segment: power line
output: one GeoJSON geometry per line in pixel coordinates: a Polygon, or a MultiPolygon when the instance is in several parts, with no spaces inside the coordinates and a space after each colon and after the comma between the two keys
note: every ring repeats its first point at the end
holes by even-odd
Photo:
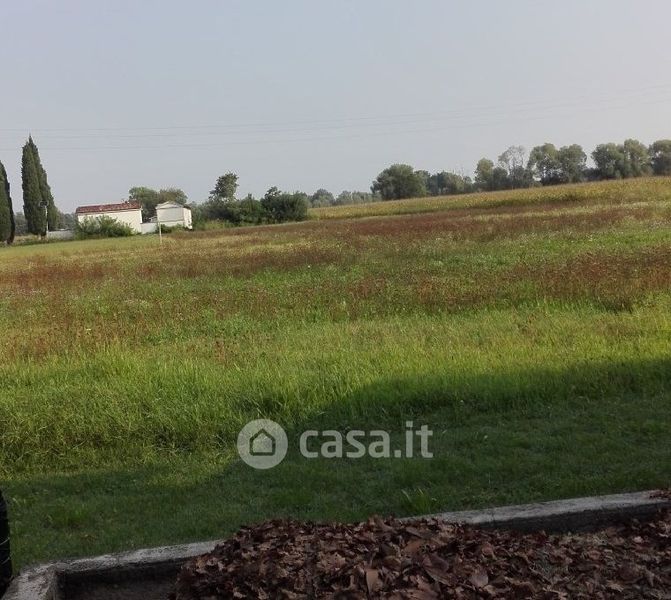
{"type": "MultiPolygon", "coordinates": [[[[229,139],[225,141],[212,143],[179,143],[155,145],[134,145],[126,144],[122,145],[84,146],[43,146],[42,150],[59,151],[132,150],[161,149],[166,148],[202,148],[223,147],[235,145],[278,144],[329,141],[369,138],[384,136],[396,136],[420,133],[439,133],[459,129],[499,126],[504,118],[506,122],[515,122],[559,118],[556,114],[533,115],[529,114],[520,114],[516,116],[505,116],[493,121],[468,122],[456,123],[448,127],[435,127],[419,129],[389,129],[391,125],[395,127],[414,124],[411,120],[392,124],[375,124],[387,128],[383,131],[372,131],[364,133],[345,133],[341,135],[300,137],[296,138],[229,139]]],[[[581,114],[596,111],[601,112],[606,109],[621,109],[633,106],[651,105],[671,102],[670,97],[656,99],[638,100],[632,99],[628,102],[613,104],[605,108],[601,106],[583,107],[573,113],[581,114]]],[[[280,133],[318,132],[320,129],[290,130],[267,131],[220,134],[212,134],[218,136],[225,135],[252,135],[280,133]]],[[[1,148],[0,151],[14,151],[20,148],[1,148]]],[[[562,105],[563,109],[574,105],[562,105]]],[[[572,114],[564,114],[564,118],[572,114]]],[[[145,136],[150,138],[156,136],[145,136]]]]}
{"type": "MultiPolygon", "coordinates": [[[[355,139],[363,139],[426,133],[439,133],[448,132],[455,129],[466,129],[478,127],[491,127],[501,125],[502,121],[498,120],[454,125],[444,128],[435,127],[418,129],[392,130],[354,134],[293,138],[270,138],[250,140],[242,140],[234,139],[223,142],[209,143],[189,143],[150,145],[117,145],[95,146],[71,146],[55,147],[43,146],[42,150],[57,151],[85,151],[108,150],[136,150],[194,148],[212,148],[245,145],[261,145],[332,141],[355,139]]],[[[556,119],[558,115],[538,115],[534,116],[522,116],[506,119],[506,122],[527,122],[533,120],[541,120],[551,118],[556,119]]],[[[636,105],[667,103],[669,99],[660,100],[636,103],[636,105]]],[[[620,109],[632,107],[632,102],[609,107],[613,109],[620,109]]],[[[602,108],[596,107],[589,109],[583,109],[581,113],[605,110],[602,108]]],[[[0,151],[15,151],[21,148],[0,148],[0,151]]]]}
{"type": "MultiPolygon", "coordinates": [[[[494,115],[510,112],[531,112],[535,110],[550,110],[594,104],[595,100],[584,96],[574,98],[570,101],[557,103],[540,100],[530,101],[508,105],[493,105],[431,112],[337,118],[280,122],[267,122],[228,124],[168,125],[156,127],[114,127],[92,128],[0,128],[4,132],[40,132],[46,134],[43,138],[58,139],[80,139],[104,137],[100,134],[116,134],[108,136],[118,138],[200,136],[218,135],[224,133],[273,133],[304,132],[362,127],[371,127],[432,121],[455,120],[481,117],[483,112],[494,111],[494,115]],[[184,133],[132,133],[123,135],[119,132],[163,132],[179,131],[184,133]],[[76,135],[48,135],[48,133],[67,133],[72,132],[76,135]],[[199,133],[192,130],[207,130],[199,133]]],[[[671,91],[671,85],[666,84],[641,87],[617,93],[614,97],[619,100],[626,94],[630,96],[649,96],[652,90],[671,91]]],[[[610,103],[614,98],[613,93],[602,96],[598,102],[610,103]]]]}

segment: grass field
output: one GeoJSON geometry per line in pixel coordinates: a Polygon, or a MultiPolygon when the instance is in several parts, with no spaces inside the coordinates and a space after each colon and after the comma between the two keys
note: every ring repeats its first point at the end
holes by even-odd
{"type": "Polygon", "coordinates": [[[667,486],[671,483],[671,179],[659,178],[314,210],[307,223],[170,235],[160,248],[156,236],[0,248],[0,484],[9,497],[17,563],[224,536],[243,523],[284,515],[318,519],[361,519],[372,513],[400,515],[667,486]],[[241,425],[260,415],[275,419],[288,429],[292,447],[303,429],[389,429],[400,441],[406,419],[434,428],[433,459],[305,459],[292,450],[280,467],[258,472],[239,461],[233,447],[241,425]]]}

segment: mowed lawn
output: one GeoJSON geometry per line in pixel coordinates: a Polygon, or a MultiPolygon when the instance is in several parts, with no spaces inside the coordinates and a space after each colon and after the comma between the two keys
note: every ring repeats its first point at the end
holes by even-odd
{"type": "Polygon", "coordinates": [[[661,178],[316,210],[307,223],[169,235],[161,248],[157,236],[0,248],[0,486],[9,497],[16,562],[20,565],[55,558],[222,537],[246,523],[287,515],[312,519],[362,519],[373,513],[403,515],[669,486],[671,470],[671,179],[661,178]],[[305,459],[297,453],[297,438],[304,429],[387,429],[401,442],[407,420],[431,426],[433,459],[305,459]],[[273,418],[288,429],[291,449],[285,462],[270,471],[256,471],[239,461],[234,444],[242,424],[257,417],[273,418]]]}

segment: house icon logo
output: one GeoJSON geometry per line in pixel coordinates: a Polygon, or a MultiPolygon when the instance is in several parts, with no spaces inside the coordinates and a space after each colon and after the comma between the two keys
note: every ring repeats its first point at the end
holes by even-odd
{"type": "Polygon", "coordinates": [[[276,441],[270,433],[263,428],[250,438],[250,454],[254,456],[271,456],[275,454],[276,450],[276,441]]]}
{"type": "Polygon", "coordinates": [[[284,429],[276,422],[266,419],[259,419],[247,423],[239,433],[237,443],[238,452],[243,461],[254,468],[262,470],[272,468],[281,462],[286,455],[288,448],[288,440],[284,429]]]}

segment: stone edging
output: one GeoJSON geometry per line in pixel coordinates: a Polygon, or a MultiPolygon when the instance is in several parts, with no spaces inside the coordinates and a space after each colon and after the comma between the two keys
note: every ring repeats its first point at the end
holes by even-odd
{"type": "MultiPolygon", "coordinates": [[[[655,495],[654,491],[639,492],[572,499],[471,511],[448,512],[426,516],[435,518],[485,527],[507,528],[520,530],[573,531],[595,529],[624,519],[652,517],[660,508],[671,508],[671,495],[655,495]]],[[[65,580],[83,580],[95,576],[105,577],[118,572],[142,574],[173,570],[191,558],[211,551],[218,542],[205,542],[133,551],[96,557],[51,563],[27,569],[14,580],[2,600],[59,600],[61,596],[59,592],[60,584],[65,580]]]]}

